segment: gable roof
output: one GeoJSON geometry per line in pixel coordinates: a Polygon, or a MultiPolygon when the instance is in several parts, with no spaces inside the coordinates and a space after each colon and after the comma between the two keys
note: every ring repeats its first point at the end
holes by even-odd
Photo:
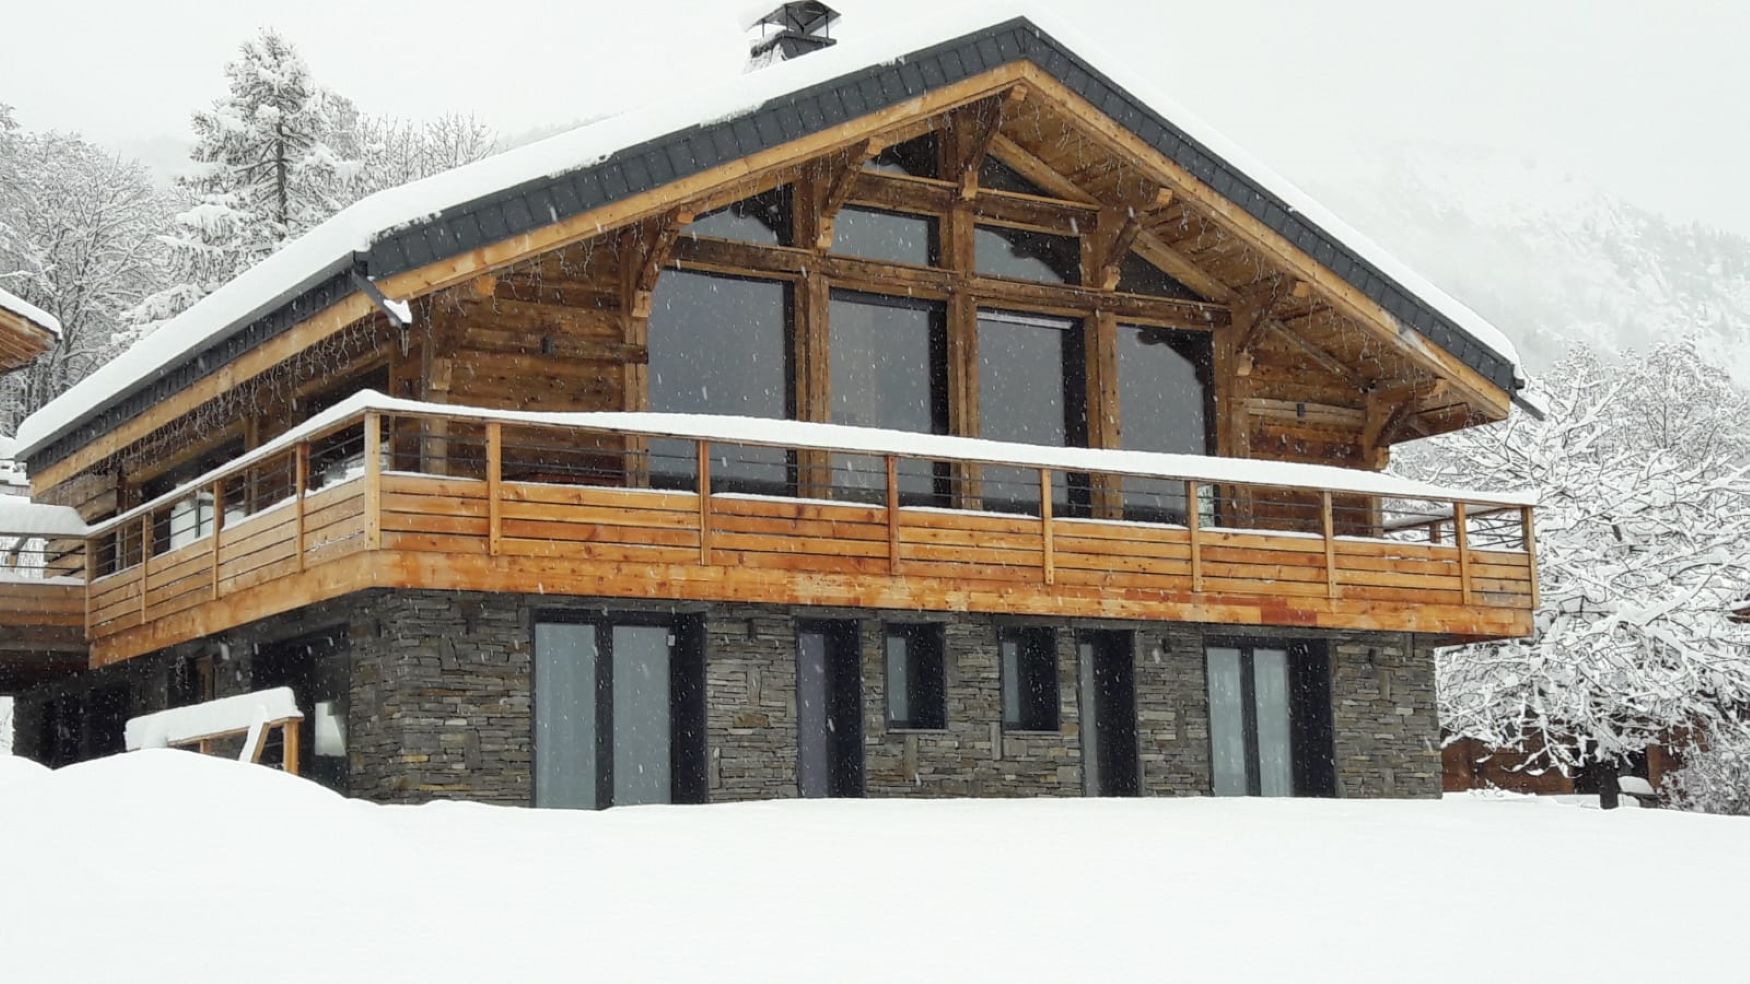
{"type": "MultiPolygon", "coordinates": [[[[1357,233],[1288,182],[1256,163],[1214,129],[1111,64],[1099,70],[1060,39],[1076,34],[1047,9],[1012,2],[967,7],[898,32],[854,40],[676,99],[606,119],[456,170],[373,195],[349,207],[204,299],[27,419],[19,430],[20,453],[42,468],[353,292],[360,276],[378,280],[515,236],[803,137],[1013,62],[1031,62],[1329,269],[1398,319],[1508,394],[1521,386],[1517,353],[1501,332],[1357,233]]],[[[1091,55],[1098,49],[1078,38],[1074,48],[1091,55]]]]}

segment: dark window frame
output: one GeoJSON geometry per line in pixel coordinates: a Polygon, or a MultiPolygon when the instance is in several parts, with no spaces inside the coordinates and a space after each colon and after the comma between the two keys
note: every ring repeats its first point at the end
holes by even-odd
{"type": "Polygon", "coordinates": [[[535,691],[539,686],[539,655],[535,651],[536,627],[541,624],[591,625],[596,629],[595,706],[595,759],[596,811],[614,807],[613,631],[616,626],[667,627],[674,638],[670,652],[670,805],[701,804],[709,800],[708,764],[709,756],[705,669],[707,656],[703,614],[632,611],[580,611],[560,609],[534,611],[527,626],[531,649],[530,678],[530,807],[539,805],[539,770],[533,766],[540,730],[535,718],[535,691]]]}
{"type": "Polygon", "coordinates": [[[947,700],[948,678],[948,657],[945,627],[939,622],[887,622],[882,625],[883,697],[885,722],[887,731],[945,731],[948,726],[947,700]],[[888,650],[891,639],[897,635],[907,638],[907,705],[912,717],[901,721],[893,717],[895,688],[888,650]],[[914,690],[923,675],[916,672],[917,655],[912,647],[921,639],[927,640],[930,650],[921,655],[933,659],[933,693],[914,690]],[[932,702],[931,715],[920,715],[916,706],[922,697],[932,702]]]}

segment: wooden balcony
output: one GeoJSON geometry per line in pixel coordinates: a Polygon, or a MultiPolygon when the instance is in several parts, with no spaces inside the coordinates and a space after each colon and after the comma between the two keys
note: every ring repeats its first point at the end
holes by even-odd
{"type": "Polygon", "coordinates": [[[87,658],[84,624],[85,587],[82,539],[52,543],[44,537],[0,534],[0,693],[7,693],[86,666],[87,658]]]}
{"type": "Polygon", "coordinates": [[[189,485],[92,530],[84,615],[94,665],[113,662],[354,591],[418,588],[1139,619],[1420,632],[1465,639],[1527,634],[1537,591],[1529,505],[1420,488],[1382,476],[1328,468],[1017,446],[804,424],[762,422],[749,437],[747,421],[623,414],[546,417],[407,403],[369,394],[189,485]],[[1232,481],[1237,463],[1270,478],[1270,483],[1232,481]],[[1175,475],[1154,466],[1159,460],[1185,466],[1175,475]]]}

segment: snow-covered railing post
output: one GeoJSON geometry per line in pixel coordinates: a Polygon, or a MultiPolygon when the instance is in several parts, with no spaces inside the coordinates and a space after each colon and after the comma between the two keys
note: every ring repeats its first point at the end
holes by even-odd
{"type": "Polygon", "coordinates": [[[1042,569],[1044,584],[1054,584],[1055,574],[1052,509],[1052,494],[1051,469],[1042,466],[1039,470],[1042,569]]]}
{"type": "Polygon", "coordinates": [[[496,421],[486,424],[486,471],[488,518],[488,553],[492,556],[498,556],[502,550],[502,424],[496,421]]]}
{"type": "Polygon", "coordinates": [[[1457,500],[1453,507],[1453,519],[1455,535],[1455,543],[1457,548],[1462,602],[1466,605],[1473,604],[1471,575],[1470,571],[1466,503],[1457,500]]]}
{"type": "Polygon", "coordinates": [[[696,490],[698,498],[699,547],[701,565],[710,566],[713,562],[711,539],[711,505],[710,443],[703,439],[695,440],[696,455],[696,490]]]}
{"type": "Polygon", "coordinates": [[[365,481],[365,506],[367,526],[367,545],[370,550],[380,550],[382,541],[382,511],[381,414],[372,412],[365,415],[363,444],[365,481]]]}
{"type": "Polygon", "coordinates": [[[1530,579],[1530,607],[1535,611],[1540,605],[1540,596],[1536,540],[1532,506],[1520,506],[1520,512],[1523,547],[1528,559],[1530,579]]]}
{"type": "Polygon", "coordinates": [[[309,483],[310,449],[308,440],[298,442],[294,450],[293,480],[294,538],[297,571],[303,574],[306,564],[305,554],[306,500],[309,483]]]}
{"type": "Polygon", "coordinates": [[[898,473],[898,456],[891,454],[884,456],[886,493],[885,499],[887,510],[888,566],[890,575],[900,575],[901,568],[900,499],[898,473]]]}
{"type": "Polygon", "coordinates": [[[224,478],[214,478],[214,535],[207,554],[214,567],[214,580],[212,580],[212,599],[219,602],[219,534],[224,531],[224,478]]]}
{"type": "Polygon", "coordinates": [[[1193,592],[1200,593],[1204,590],[1201,556],[1201,519],[1198,499],[1199,495],[1199,483],[1194,480],[1188,480],[1183,483],[1186,506],[1186,522],[1188,533],[1190,565],[1193,592]]]}
{"type": "Polygon", "coordinates": [[[1340,594],[1336,561],[1334,524],[1332,494],[1328,489],[1320,492],[1321,498],[1321,521],[1325,562],[1328,598],[1336,599],[1340,594]]]}
{"type": "Polygon", "coordinates": [[[140,548],[141,554],[139,586],[141,625],[147,624],[148,619],[148,593],[150,577],[150,562],[152,551],[152,512],[148,510],[141,515],[141,541],[140,548]]]}

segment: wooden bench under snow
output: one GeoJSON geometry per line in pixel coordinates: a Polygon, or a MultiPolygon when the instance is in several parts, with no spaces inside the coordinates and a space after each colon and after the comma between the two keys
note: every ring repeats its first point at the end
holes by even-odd
{"type": "Polygon", "coordinates": [[[130,751],[146,748],[181,747],[196,746],[203,753],[208,752],[213,741],[237,735],[247,736],[238,761],[259,762],[265,746],[265,737],[276,727],[281,729],[284,748],[284,771],[297,775],[299,764],[299,731],[296,726],[303,718],[290,688],[280,687],[162,711],[130,719],[125,729],[125,746],[130,751]]]}

